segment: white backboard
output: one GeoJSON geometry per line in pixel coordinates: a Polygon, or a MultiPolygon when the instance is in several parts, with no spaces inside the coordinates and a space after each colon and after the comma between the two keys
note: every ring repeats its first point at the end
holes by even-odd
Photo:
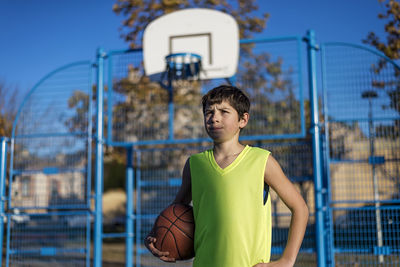
{"type": "Polygon", "coordinates": [[[155,75],[156,76],[164,72],[166,68],[165,56],[174,53],[193,53],[202,56],[202,71],[199,79],[230,78],[236,73],[239,56],[239,29],[236,21],[231,15],[215,10],[199,8],[192,9],[185,9],[164,15],[151,22],[146,28],[143,35],[143,52],[145,73],[149,76],[155,75]]]}

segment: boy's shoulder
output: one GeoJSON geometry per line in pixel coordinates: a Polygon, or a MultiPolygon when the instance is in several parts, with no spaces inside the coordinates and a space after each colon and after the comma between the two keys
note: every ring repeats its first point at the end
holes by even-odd
{"type": "Polygon", "coordinates": [[[247,145],[245,146],[254,151],[267,151],[265,149],[257,146],[247,145]]]}
{"type": "Polygon", "coordinates": [[[210,152],[211,154],[212,148],[210,148],[205,150],[204,150],[197,153],[191,154],[189,157],[189,159],[194,158],[202,157],[207,156],[210,152]]]}
{"type": "Polygon", "coordinates": [[[249,148],[249,154],[250,154],[256,157],[268,157],[271,153],[271,152],[263,148],[259,147],[248,146],[249,148]]]}

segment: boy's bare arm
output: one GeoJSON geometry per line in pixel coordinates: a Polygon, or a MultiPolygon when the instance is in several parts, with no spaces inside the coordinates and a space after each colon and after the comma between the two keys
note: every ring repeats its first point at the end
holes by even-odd
{"type": "Polygon", "coordinates": [[[270,155],[266,165],[264,177],[265,182],[270,185],[290,210],[292,214],[287,243],[281,258],[276,262],[272,262],[258,266],[293,266],[300,248],[304,235],[308,220],[309,211],[304,200],[295,187],[285,175],[282,170],[278,162],[270,155]]]}
{"type": "Polygon", "coordinates": [[[188,204],[190,203],[192,199],[191,188],[191,181],[190,166],[189,159],[188,159],[185,164],[182,174],[182,183],[173,203],[177,203],[188,204]]]}
{"type": "MultiPolygon", "coordinates": [[[[173,203],[177,203],[188,204],[191,202],[191,182],[190,169],[189,160],[187,160],[183,169],[182,178],[182,183],[173,203]]],[[[175,259],[169,257],[169,252],[159,250],[155,247],[156,239],[151,231],[148,236],[145,238],[144,243],[150,252],[155,256],[166,262],[175,262],[175,259]]]]}

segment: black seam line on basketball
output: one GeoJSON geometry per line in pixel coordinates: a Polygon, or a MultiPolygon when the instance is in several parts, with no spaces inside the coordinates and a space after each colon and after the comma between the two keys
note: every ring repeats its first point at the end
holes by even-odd
{"type": "MultiPolygon", "coordinates": [[[[163,247],[163,244],[165,240],[165,239],[167,236],[168,232],[170,232],[174,240],[175,246],[176,249],[179,256],[179,259],[182,259],[181,253],[180,253],[178,245],[176,239],[175,235],[174,235],[170,229],[174,224],[172,222],[171,225],[168,227],[163,226],[157,227],[157,229],[160,228],[166,228],[167,230],[167,232],[165,233],[161,242],[161,246],[160,249],[164,248],[163,247]]],[[[162,215],[160,215],[163,217],[166,217],[162,215]]],[[[176,225],[175,226],[179,229],[176,225]]],[[[185,232],[180,231],[183,233],[185,232]]]]}
{"type": "MultiPolygon", "coordinates": [[[[168,233],[169,232],[171,232],[172,237],[173,236],[175,242],[175,246],[177,249],[177,246],[174,234],[172,232],[170,229],[174,224],[171,220],[162,214],[159,215],[164,218],[172,224],[168,227],[163,226],[163,228],[166,228],[167,230],[167,232],[165,233],[161,242],[161,250],[163,246],[163,244],[168,233]]],[[[180,254],[178,250],[178,252],[180,258],[180,254]]]]}
{"type": "MultiPolygon", "coordinates": [[[[181,219],[181,220],[181,221],[186,222],[188,221],[183,220],[181,218],[182,216],[186,214],[186,213],[190,211],[190,208],[187,209],[179,216],[178,217],[175,211],[176,206],[174,206],[173,209],[173,214],[175,215],[176,219],[173,223],[174,223],[179,219],[181,219]]],[[[192,222],[188,222],[189,223],[190,223],[192,222]]],[[[179,230],[179,227],[178,228],[179,230]]]]}
{"type": "Polygon", "coordinates": [[[173,226],[174,226],[182,232],[180,233],[182,233],[190,239],[194,240],[192,239],[195,239],[191,237],[186,234],[182,228],[181,228],[177,225],[174,223],[181,217],[179,217],[174,221],[173,221],[166,217],[162,214],[159,215],[164,218],[170,222],[171,224],[169,228],[166,229],[169,231],[171,230],[169,229],[173,226]]]}
{"type": "MultiPolygon", "coordinates": [[[[166,228],[167,230],[167,234],[169,230],[169,228],[168,227],[162,226],[157,226],[156,229],[158,232],[158,229],[166,228]]],[[[165,233],[161,241],[161,245],[160,250],[162,249],[164,241],[166,237],[166,235],[165,233]]]]}
{"type": "MultiPolygon", "coordinates": [[[[180,219],[182,216],[188,212],[190,212],[190,207],[187,207],[189,208],[184,211],[186,212],[184,212],[179,216],[178,217],[176,213],[175,212],[175,207],[177,206],[174,206],[173,209],[173,213],[175,216],[176,217],[180,219]]],[[[187,222],[189,221],[182,220],[181,218],[182,221],[187,222]]]]}
{"type": "MultiPolygon", "coordinates": [[[[174,222],[172,222],[172,226],[171,224],[170,229],[173,225],[174,226],[180,230],[183,234],[191,239],[190,237],[186,235],[186,233],[175,224],[176,221],[187,212],[190,210],[188,209],[186,209],[184,213],[179,216],[178,217],[175,211],[176,206],[173,206],[173,210],[172,211],[174,215],[176,218],[174,222]]],[[[182,258],[181,254],[179,250],[175,236],[176,235],[173,235],[175,243],[175,246],[177,250],[179,257],[182,258]]]]}
{"type": "Polygon", "coordinates": [[[171,232],[172,237],[173,235],[176,250],[177,250],[179,257],[179,259],[182,259],[181,253],[180,253],[178,245],[176,239],[175,235],[171,232]]]}
{"type": "MultiPolygon", "coordinates": [[[[175,220],[170,227],[172,227],[172,225],[176,225],[174,226],[181,231],[184,235],[188,237],[188,238],[193,240],[193,238],[189,237],[186,233],[175,224],[175,222],[188,212],[190,211],[190,208],[187,209],[179,216],[178,217],[175,211],[176,206],[174,206],[172,211],[176,218],[175,220]]],[[[173,235],[174,236],[175,244],[176,248],[180,258],[182,258],[181,254],[179,250],[179,248],[177,244],[175,236],[173,235]]],[[[182,220],[182,221],[186,222],[183,220],[182,220]]]]}
{"type": "MultiPolygon", "coordinates": [[[[181,219],[181,221],[188,223],[193,223],[191,222],[186,221],[182,219],[180,218],[188,212],[190,212],[190,208],[192,207],[184,205],[182,206],[185,206],[187,209],[179,216],[177,215],[175,211],[176,205],[173,207],[173,211],[172,209],[174,216],[175,214],[176,220],[172,223],[175,224],[175,222],[179,219],[181,219]]],[[[176,227],[183,232],[184,231],[177,226],[176,227]]]]}

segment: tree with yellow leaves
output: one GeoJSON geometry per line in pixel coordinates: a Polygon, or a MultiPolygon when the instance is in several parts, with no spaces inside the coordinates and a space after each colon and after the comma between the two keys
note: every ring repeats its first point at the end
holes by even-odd
{"type": "MultiPolygon", "coordinates": [[[[378,0],[379,2],[384,3],[385,9],[385,13],[377,15],[379,18],[386,21],[385,28],[386,36],[386,40],[381,40],[374,32],[370,32],[367,37],[363,42],[373,46],[377,49],[385,54],[389,58],[395,60],[400,60],[400,3],[395,0],[378,0]]],[[[398,68],[394,68],[396,79],[390,82],[373,82],[373,87],[380,89],[382,89],[388,86],[387,94],[390,99],[390,105],[385,108],[395,109],[400,115],[400,83],[397,81],[400,75],[400,71],[398,68]]],[[[393,137],[398,137],[400,134],[400,120],[395,120],[395,125],[390,129],[394,135],[393,137]]],[[[380,60],[374,68],[375,73],[379,73],[386,66],[387,62],[386,60],[380,60]]]]}
{"type": "Polygon", "coordinates": [[[252,37],[253,33],[258,33],[264,31],[269,14],[265,13],[260,14],[256,12],[258,9],[257,0],[236,0],[232,1],[224,0],[117,0],[113,7],[115,14],[121,14],[126,17],[121,28],[122,36],[130,45],[133,48],[141,46],[141,37],[145,28],[150,22],[164,14],[186,8],[206,8],[218,10],[232,15],[236,20],[239,25],[240,37],[242,39],[252,37]]]}
{"type": "Polygon", "coordinates": [[[18,92],[17,88],[13,88],[9,87],[2,81],[0,81],[0,136],[11,137],[12,126],[17,112],[17,106],[16,104],[18,96],[18,92]]]}

